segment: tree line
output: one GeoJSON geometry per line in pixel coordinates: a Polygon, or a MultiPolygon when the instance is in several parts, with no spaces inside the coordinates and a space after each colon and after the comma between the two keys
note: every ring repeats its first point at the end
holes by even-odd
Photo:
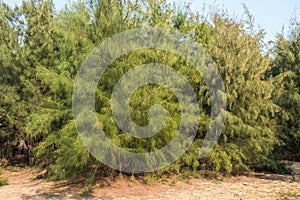
{"type": "MultiPolygon", "coordinates": [[[[300,30],[298,25],[294,25],[288,37],[278,34],[273,47],[267,50],[263,30],[257,30],[252,22],[252,17],[246,10],[245,15],[246,20],[238,20],[223,12],[213,13],[209,19],[191,11],[188,5],[173,5],[164,0],[95,0],[74,2],[61,10],[56,11],[51,0],[24,0],[21,5],[12,8],[3,2],[0,7],[0,72],[0,157],[9,161],[14,157],[13,153],[17,141],[24,141],[28,147],[30,164],[47,168],[48,178],[62,179],[78,174],[89,174],[92,178],[101,172],[114,173],[115,171],[105,166],[92,157],[83,145],[77,132],[72,113],[72,95],[75,77],[82,63],[94,48],[104,40],[120,32],[137,28],[156,27],[178,31],[189,36],[205,49],[217,66],[225,85],[227,101],[226,119],[224,128],[217,143],[207,157],[199,159],[199,151],[210,123],[211,100],[208,88],[200,74],[186,61],[174,54],[158,50],[144,49],[132,52],[119,58],[109,67],[100,80],[96,93],[96,107],[98,122],[110,140],[116,145],[132,152],[149,152],[157,150],[169,143],[176,134],[180,120],[180,109],[178,100],[170,90],[154,85],[149,85],[138,89],[130,100],[131,117],[138,125],[147,125],[149,121],[149,108],[155,104],[162,104],[168,111],[165,127],[154,137],[145,139],[132,137],[118,128],[114,121],[110,106],[111,94],[118,80],[134,66],[155,62],[170,66],[182,74],[191,84],[198,97],[201,114],[199,118],[200,123],[193,143],[186,152],[174,163],[154,174],[192,172],[208,170],[230,174],[238,174],[246,171],[267,169],[277,172],[281,169],[276,161],[285,160],[300,161],[300,155],[300,30]]],[[[114,159],[115,155],[104,155],[114,159]]]]}

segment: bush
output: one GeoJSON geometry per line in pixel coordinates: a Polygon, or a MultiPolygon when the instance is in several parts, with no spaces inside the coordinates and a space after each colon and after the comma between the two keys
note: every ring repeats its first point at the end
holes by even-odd
{"type": "Polygon", "coordinates": [[[2,172],[0,168],[0,186],[8,185],[8,180],[2,176],[2,172]]]}

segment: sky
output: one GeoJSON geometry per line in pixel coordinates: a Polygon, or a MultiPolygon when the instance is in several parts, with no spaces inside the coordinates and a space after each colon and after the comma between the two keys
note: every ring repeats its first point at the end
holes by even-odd
{"type": "MultiPolygon", "coordinates": [[[[191,7],[193,11],[198,11],[202,15],[206,16],[211,9],[212,5],[216,5],[219,9],[223,9],[227,10],[229,14],[234,15],[238,17],[242,17],[244,10],[242,4],[245,4],[252,15],[253,15],[255,24],[267,32],[266,40],[273,40],[277,34],[282,32],[284,26],[284,33],[287,33],[290,23],[290,19],[296,16],[300,22],[300,0],[236,0],[191,0],[192,2],[191,7]]],[[[54,0],[57,9],[61,9],[70,0],[54,0]]],[[[10,5],[20,4],[23,0],[3,0],[10,5]]],[[[180,0],[167,0],[170,1],[180,2],[180,0]]]]}
{"type": "Polygon", "coordinates": [[[216,4],[218,8],[227,10],[229,14],[234,15],[241,17],[244,13],[243,3],[244,3],[254,18],[254,24],[267,31],[266,40],[270,40],[274,39],[277,34],[282,32],[286,34],[289,29],[291,18],[295,17],[300,21],[300,0],[194,0],[192,4],[192,9],[201,13],[203,13],[203,6],[205,9],[205,13],[209,12],[211,6],[216,4]]]}

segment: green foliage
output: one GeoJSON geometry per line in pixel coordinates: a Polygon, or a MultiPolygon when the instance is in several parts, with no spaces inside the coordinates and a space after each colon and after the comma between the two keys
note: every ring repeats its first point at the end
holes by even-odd
{"type": "Polygon", "coordinates": [[[282,36],[278,36],[275,49],[275,58],[273,66],[269,74],[276,79],[277,92],[274,95],[274,100],[281,108],[281,109],[277,116],[278,120],[278,128],[277,133],[283,144],[277,148],[276,154],[282,159],[287,159],[296,161],[300,161],[300,119],[299,115],[300,103],[300,57],[299,53],[300,49],[300,29],[298,26],[293,33],[292,31],[290,38],[286,39],[282,36]]]}
{"type": "MultiPolygon", "coordinates": [[[[88,4],[82,3],[75,4],[59,13],[52,18],[47,18],[49,22],[44,21],[35,25],[43,27],[52,24],[50,29],[53,36],[43,42],[54,45],[57,52],[52,52],[53,56],[47,58],[45,64],[39,51],[37,56],[41,59],[31,61],[37,63],[34,68],[36,80],[35,84],[39,85],[41,94],[38,109],[30,114],[26,127],[29,139],[37,143],[34,153],[34,162],[48,166],[48,173],[50,177],[62,179],[77,172],[83,172],[93,165],[99,165],[88,153],[82,144],[77,134],[71,114],[71,95],[75,76],[80,65],[93,48],[104,39],[122,30],[140,26],[136,21],[141,20],[148,21],[149,14],[143,12],[145,7],[139,4],[130,2],[126,5],[120,5],[119,1],[96,1],[88,4]],[[144,15],[131,15],[134,11],[144,15]]],[[[117,127],[110,112],[109,101],[112,89],[119,77],[133,65],[147,63],[153,59],[163,63],[163,59],[167,59],[166,64],[174,65],[178,59],[165,56],[160,52],[154,52],[149,49],[140,53],[134,53],[116,61],[115,67],[110,68],[104,77],[97,92],[100,101],[95,105],[102,105],[97,109],[100,124],[112,142],[131,151],[144,152],[153,151],[167,144],[176,132],[177,122],[173,120],[178,118],[178,112],[173,115],[178,108],[177,101],[168,90],[157,87],[148,87],[142,88],[136,92],[131,100],[132,116],[134,120],[143,125],[148,123],[148,116],[143,110],[148,110],[150,106],[156,103],[161,103],[161,99],[166,99],[164,105],[170,112],[166,129],[153,138],[141,140],[128,136],[117,127]]],[[[166,12],[163,17],[168,17],[170,21],[174,18],[168,14],[172,10],[163,10],[168,7],[164,2],[160,5],[151,1],[147,2],[153,6],[153,15],[157,15],[157,12],[166,12]]],[[[27,44],[40,45],[34,43],[40,40],[33,37],[41,37],[39,32],[26,39],[34,41],[27,44]]],[[[40,1],[39,6],[44,9],[48,8],[48,4],[43,5],[40,1]]],[[[164,19],[158,18],[155,23],[164,23],[164,19]]],[[[35,54],[35,49],[28,45],[29,51],[34,50],[31,54],[35,54]]],[[[31,33],[38,29],[32,27],[33,31],[25,30],[31,33]]],[[[35,5],[32,9],[39,9],[35,5]]],[[[45,48],[46,52],[51,50],[45,48]]],[[[41,17],[38,13],[36,17],[41,17]]]]}
{"type": "MultiPolygon", "coordinates": [[[[35,80],[40,89],[39,92],[41,95],[39,101],[38,108],[28,116],[27,120],[26,129],[27,135],[30,141],[35,144],[34,157],[31,161],[49,167],[48,177],[55,179],[63,179],[77,171],[85,171],[89,163],[90,157],[87,151],[83,146],[78,136],[73,122],[71,109],[72,101],[73,80],[81,63],[94,46],[88,35],[89,34],[87,24],[90,18],[86,17],[88,11],[79,5],[76,8],[74,4],[74,10],[67,9],[55,16],[47,18],[48,22],[41,23],[34,26],[50,26],[52,36],[43,42],[48,43],[51,47],[49,50],[45,44],[45,52],[46,50],[45,58],[39,53],[40,59],[36,61],[35,72],[35,80]],[[49,52],[52,57],[46,57],[49,52]]],[[[52,9],[47,2],[40,2],[40,6],[44,9],[52,9]]],[[[37,32],[35,37],[42,37],[41,32],[37,32]]],[[[30,51],[36,48],[28,46],[30,51]]],[[[32,39],[36,42],[39,40],[32,39]]],[[[54,15],[52,11],[50,15],[54,15]]]]}
{"type": "MultiPolygon", "coordinates": [[[[144,86],[135,91],[129,102],[131,119],[142,127],[150,123],[149,110],[154,104],[161,104],[168,112],[165,126],[154,137],[143,139],[131,136],[117,126],[111,112],[111,96],[115,85],[124,74],[135,67],[149,63],[160,63],[171,67],[182,74],[189,82],[196,93],[199,102],[200,114],[199,119],[200,123],[196,138],[186,153],[171,165],[153,174],[159,176],[163,174],[180,174],[188,171],[195,174],[198,170],[209,170],[231,174],[236,174],[272,163],[269,159],[275,145],[279,144],[278,137],[287,145],[287,152],[295,154],[299,153],[299,62],[300,36],[298,31],[290,40],[278,39],[274,64],[268,54],[264,54],[261,48],[264,34],[260,31],[255,31],[249,15],[249,22],[238,21],[220,13],[213,16],[210,23],[200,20],[200,16],[192,13],[188,7],[172,6],[165,1],[141,0],[132,1],[104,0],[81,1],[74,3],[56,13],[51,0],[27,0],[19,7],[12,9],[5,5],[1,5],[0,54],[0,145],[8,148],[0,148],[0,157],[7,157],[15,140],[22,139],[33,146],[32,164],[38,164],[48,169],[48,178],[61,179],[80,174],[87,177],[91,183],[99,171],[110,171],[91,156],[83,145],[76,130],[72,113],[72,94],[76,75],[83,61],[98,44],[117,33],[135,28],[158,27],[179,31],[190,36],[204,48],[216,64],[225,84],[228,103],[226,124],[222,133],[218,142],[206,158],[199,158],[199,151],[210,123],[211,105],[212,100],[208,88],[200,74],[189,63],[178,56],[161,50],[141,49],[122,56],[109,66],[100,80],[96,93],[96,110],[99,124],[113,144],[132,152],[151,152],[161,148],[170,142],[176,135],[181,117],[179,101],[171,90],[154,84],[144,86]]],[[[105,152],[104,157],[113,160],[118,160],[116,156],[105,152]]]]}
{"type": "Polygon", "coordinates": [[[6,180],[3,176],[2,178],[2,173],[0,168],[0,186],[8,185],[8,183],[7,178],[6,180]]]}
{"type": "MultiPolygon", "coordinates": [[[[264,79],[265,74],[269,68],[269,60],[268,56],[264,56],[260,48],[261,38],[263,38],[263,33],[259,32],[255,32],[249,23],[250,30],[245,29],[245,22],[239,22],[231,18],[218,15],[215,15],[213,19],[214,24],[210,31],[206,31],[209,35],[206,46],[210,55],[216,63],[222,76],[226,90],[228,105],[227,110],[226,123],[217,145],[207,158],[202,161],[204,166],[217,171],[223,171],[227,173],[238,173],[255,167],[266,161],[274,146],[277,142],[275,135],[275,127],[276,123],[274,116],[278,109],[271,99],[274,88],[272,81],[264,79]]],[[[203,33],[200,32],[196,37],[201,38],[203,33]]],[[[200,90],[204,96],[206,90],[200,90]]]]}
{"type": "Polygon", "coordinates": [[[0,144],[0,158],[4,158],[8,159],[12,157],[12,149],[15,141],[21,139],[25,140],[25,132],[24,130],[25,122],[24,118],[28,115],[29,107],[26,103],[27,97],[25,93],[26,89],[26,84],[22,77],[23,67],[20,63],[21,57],[20,59],[21,48],[19,43],[18,14],[13,10],[3,3],[0,6],[0,79],[0,144]]]}

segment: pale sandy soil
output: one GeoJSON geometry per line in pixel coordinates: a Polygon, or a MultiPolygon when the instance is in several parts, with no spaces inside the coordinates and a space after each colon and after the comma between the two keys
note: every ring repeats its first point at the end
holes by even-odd
{"type": "Polygon", "coordinates": [[[212,200],[216,199],[227,200],[234,200],[267,199],[265,200],[280,199],[284,200],[293,199],[300,199],[300,182],[291,182],[292,177],[287,175],[260,174],[256,173],[249,177],[243,176],[221,179],[223,180],[211,180],[203,178],[189,180],[188,183],[182,182],[178,182],[174,184],[169,184],[158,183],[153,186],[147,185],[138,181],[130,181],[126,179],[118,180],[114,182],[107,182],[105,187],[96,186],[91,194],[87,195],[82,194],[85,190],[81,184],[66,181],[56,182],[41,180],[32,180],[38,174],[29,170],[18,170],[15,172],[3,170],[3,174],[9,180],[9,185],[0,187],[0,200],[6,200],[31,199],[35,200],[44,199],[67,199],[71,200],[76,199],[123,200],[133,200],[156,199],[165,200],[169,199],[188,200],[212,200]]]}

